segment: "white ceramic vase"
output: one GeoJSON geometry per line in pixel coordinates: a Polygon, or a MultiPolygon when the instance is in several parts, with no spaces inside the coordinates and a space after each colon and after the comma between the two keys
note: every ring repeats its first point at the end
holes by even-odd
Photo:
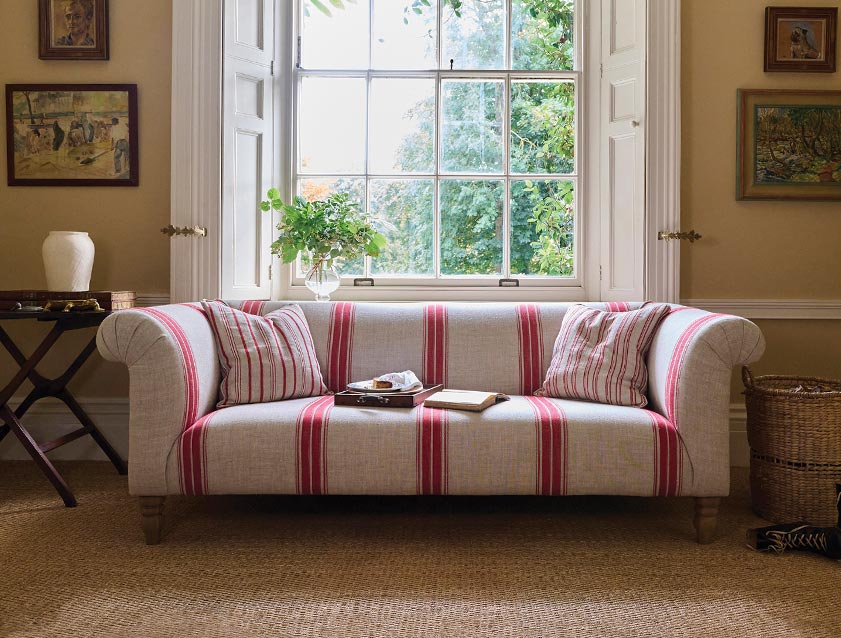
{"type": "Polygon", "coordinates": [[[91,275],[95,252],[95,247],[87,232],[59,231],[51,231],[42,246],[42,252],[47,282],[47,289],[51,291],[85,291],[89,290],[91,275]]]}

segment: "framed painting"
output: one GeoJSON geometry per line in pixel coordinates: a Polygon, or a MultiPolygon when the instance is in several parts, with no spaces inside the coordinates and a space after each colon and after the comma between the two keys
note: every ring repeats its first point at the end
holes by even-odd
{"type": "Polygon", "coordinates": [[[830,73],[836,71],[836,55],[837,7],[806,8],[798,7],[767,7],[765,21],[765,71],[824,72],[830,73]]]}
{"type": "Polygon", "coordinates": [[[109,50],[108,0],[39,0],[39,58],[49,60],[109,60],[109,50]]]}
{"type": "Polygon", "coordinates": [[[6,84],[7,164],[9,186],[137,186],[139,182],[137,92],[136,84],[6,84]]]}
{"type": "Polygon", "coordinates": [[[841,200],[841,91],[799,90],[757,90],[739,89],[737,95],[737,200],[841,200]]]}

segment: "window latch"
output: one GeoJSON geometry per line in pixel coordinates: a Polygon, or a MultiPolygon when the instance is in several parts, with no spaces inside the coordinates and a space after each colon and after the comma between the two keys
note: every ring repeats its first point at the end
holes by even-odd
{"type": "Polygon", "coordinates": [[[499,281],[499,287],[519,287],[520,284],[519,279],[513,278],[500,278],[499,281]]]}
{"type": "Polygon", "coordinates": [[[360,278],[353,278],[353,286],[366,287],[374,287],[375,283],[373,278],[367,277],[360,278]]]}

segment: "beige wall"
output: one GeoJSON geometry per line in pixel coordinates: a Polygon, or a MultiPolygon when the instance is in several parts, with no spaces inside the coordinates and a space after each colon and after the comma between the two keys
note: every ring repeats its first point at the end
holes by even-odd
{"type": "MultiPolygon", "coordinates": [[[[682,228],[696,230],[704,236],[700,242],[682,247],[681,292],[683,298],[788,299],[841,299],[841,202],[740,202],[735,200],[736,96],[737,88],[841,89],[841,66],[835,74],[763,73],[764,11],[768,0],[682,0],[682,228]]],[[[765,357],[753,367],[760,374],[801,374],[841,377],[841,321],[756,321],[769,341],[765,357]]],[[[786,0],[785,6],[838,6],[837,2],[822,0],[786,0]]],[[[741,384],[734,378],[733,401],[740,401],[741,384]]]]}
{"type": "MultiPolygon", "coordinates": [[[[130,188],[7,187],[6,173],[5,136],[0,161],[0,289],[45,287],[40,245],[50,230],[77,230],[89,232],[97,248],[91,284],[94,289],[128,289],[140,292],[167,294],[169,286],[169,241],[157,231],[169,221],[170,146],[171,0],[111,0],[110,5],[110,61],[43,61],[38,59],[38,3],[33,0],[0,0],[4,36],[0,42],[0,84],[13,83],[134,83],[138,85],[139,119],[140,187],[130,188]]],[[[127,376],[122,366],[101,362],[96,355],[71,387],[81,396],[127,395],[127,376]]],[[[74,334],[65,336],[69,345],[45,366],[45,371],[56,370],[74,347],[80,347],[86,335],[74,334]]],[[[28,352],[43,326],[6,325],[12,334],[24,340],[28,352]]],[[[10,376],[11,360],[0,350],[0,384],[10,376]]],[[[5,100],[1,119],[5,128],[5,100]]]]}

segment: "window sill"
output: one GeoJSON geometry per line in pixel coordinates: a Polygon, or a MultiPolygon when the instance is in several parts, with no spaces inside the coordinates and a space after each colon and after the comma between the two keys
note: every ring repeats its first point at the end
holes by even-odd
{"type": "MultiPolygon", "coordinates": [[[[585,290],[582,286],[551,287],[538,287],[534,286],[514,287],[462,286],[458,287],[432,286],[361,286],[357,287],[343,285],[330,296],[332,301],[387,302],[463,301],[468,302],[571,302],[588,300],[585,290]]],[[[274,298],[293,301],[312,300],[314,295],[304,286],[289,286],[284,290],[275,291],[274,298]]]]}

